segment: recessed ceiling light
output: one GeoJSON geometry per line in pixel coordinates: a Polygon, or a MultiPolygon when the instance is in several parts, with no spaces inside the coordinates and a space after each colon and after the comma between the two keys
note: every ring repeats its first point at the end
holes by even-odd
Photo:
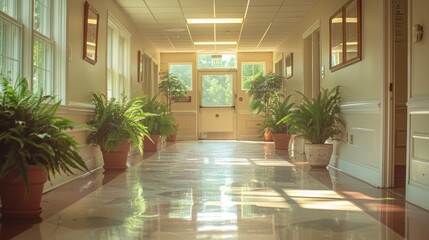
{"type": "Polygon", "coordinates": [[[186,19],[188,24],[214,24],[231,23],[242,23],[243,19],[244,18],[200,18],[189,18],[187,19],[186,19]]]}
{"type": "Polygon", "coordinates": [[[194,42],[194,45],[233,45],[237,44],[237,41],[232,41],[228,42],[194,42]]]}

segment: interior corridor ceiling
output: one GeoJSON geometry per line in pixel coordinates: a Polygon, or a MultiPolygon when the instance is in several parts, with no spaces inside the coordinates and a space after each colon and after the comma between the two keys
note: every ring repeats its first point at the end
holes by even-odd
{"type": "Polygon", "coordinates": [[[143,34],[150,39],[161,52],[215,52],[224,53],[228,52],[273,51],[281,42],[308,13],[318,0],[115,0],[118,4],[130,17],[143,34]],[[203,24],[187,24],[187,18],[243,18],[242,23],[203,24]],[[234,42],[238,44],[216,45],[194,45],[195,42],[234,42]]]}

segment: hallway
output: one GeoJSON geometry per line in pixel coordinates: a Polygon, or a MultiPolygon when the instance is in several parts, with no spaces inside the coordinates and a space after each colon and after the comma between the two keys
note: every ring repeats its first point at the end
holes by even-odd
{"type": "Polygon", "coordinates": [[[425,224],[429,216],[427,211],[404,202],[403,198],[383,189],[377,189],[334,170],[318,169],[311,170],[299,157],[289,157],[287,151],[274,151],[273,143],[229,141],[178,141],[149,156],[145,154],[143,162],[138,155],[130,157],[130,166],[126,172],[106,172],[102,169],[45,194],[42,200],[42,220],[24,224],[10,220],[2,220],[0,238],[5,239],[161,239],[187,240],[196,239],[256,239],[260,240],[277,239],[401,239],[422,239],[429,234],[425,224]]]}

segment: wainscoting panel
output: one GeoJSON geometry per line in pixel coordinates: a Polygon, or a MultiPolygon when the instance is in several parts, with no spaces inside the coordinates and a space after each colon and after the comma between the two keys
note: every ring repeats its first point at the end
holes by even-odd
{"type": "Polygon", "coordinates": [[[357,178],[376,186],[381,186],[382,182],[381,169],[382,157],[381,150],[382,152],[381,142],[382,136],[381,113],[379,101],[369,101],[367,102],[361,102],[347,103],[341,106],[342,114],[346,121],[346,129],[340,138],[344,141],[339,143],[338,156],[337,161],[333,162],[331,166],[357,178]]]}
{"type": "Polygon", "coordinates": [[[257,124],[261,124],[263,121],[263,117],[262,117],[258,115],[257,116],[253,115],[250,111],[239,111],[238,114],[238,139],[241,140],[261,140],[261,127],[257,124]]]}
{"type": "Polygon", "coordinates": [[[176,120],[176,122],[178,125],[177,140],[197,140],[197,123],[196,112],[194,111],[175,111],[174,110],[173,115],[176,120]]]}
{"type": "Polygon", "coordinates": [[[422,102],[414,99],[408,102],[409,110],[409,146],[407,156],[408,156],[407,187],[406,193],[407,195],[407,200],[425,208],[429,209],[429,130],[429,103],[426,101],[422,102]]]}
{"type": "MultiPolygon", "coordinates": [[[[90,120],[93,113],[93,107],[89,104],[84,104],[74,103],[68,106],[60,106],[57,112],[57,115],[71,120],[75,122],[75,128],[66,131],[67,134],[75,139],[78,143],[78,149],[79,153],[83,159],[90,172],[95,170],[103,166],[103,162],[102,160],[101,153],[98,147],[93,145],[87,144],[87,131],[81,126],[90,120]]],[[[52,175],[51,181],[45,184],[44,192],[49,191],[62,185],[81,177],[86,174],[89,174],[89,172],[84,172],[77,170],[73,172],[75,173],[70,175],[64,174],[59,174],[54,177],[52,175]]]]}

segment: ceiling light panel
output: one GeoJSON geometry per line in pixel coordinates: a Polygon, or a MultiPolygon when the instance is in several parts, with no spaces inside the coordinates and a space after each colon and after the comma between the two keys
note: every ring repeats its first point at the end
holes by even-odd
{"type": "Polygon", "coordinates": [[[190,18],[186,20],[188,24],[229,24],[238,23],[242,23],[243,19],[241,18],[200,18],[198,19],[194,18],[190,18]]]}
{"type": "Polygon", "coordinates": [[[235,41],[222,42],[218,41],[219,42],[194,42],[194,45],[235,45],[238,43],[235,41]]]}

